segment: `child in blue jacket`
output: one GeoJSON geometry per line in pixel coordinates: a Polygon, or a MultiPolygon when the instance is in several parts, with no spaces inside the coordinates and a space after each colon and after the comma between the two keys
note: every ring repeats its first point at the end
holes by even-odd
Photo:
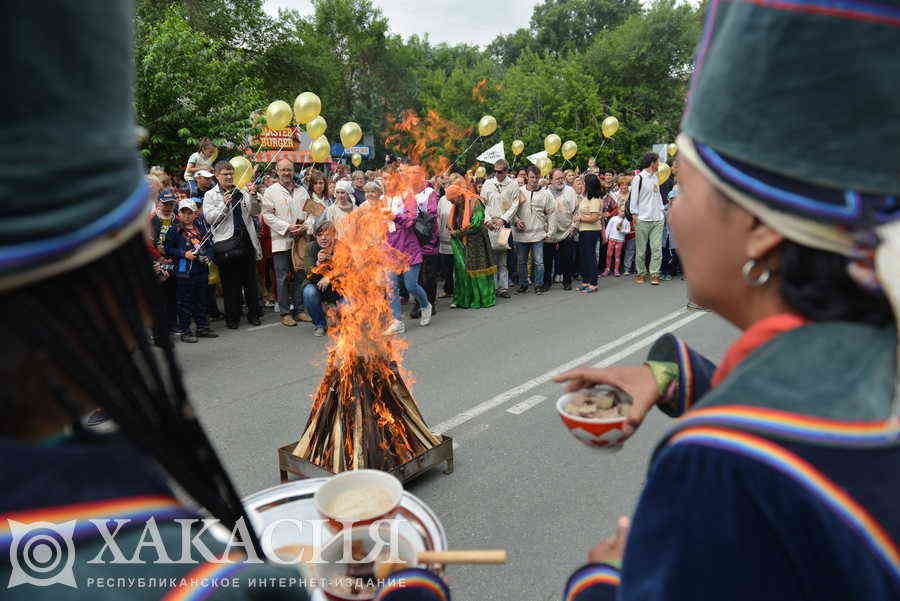
{"type": "Polygon", "coordinates": [[[206,300],[208,281],[209,265],[211,258],[211,244],[207,238],[207,232],[195,222],[198,208],[193,199],[180,200],[178,207],[178,223],[167,231],[165,246],[166,255],[175,262],[176,296],[178,325],[183,343],[197,343],[199,338],[215,338],[219,336],[209,328],[206,312],[206,300]],[[196,323],[196,335],[191,330],[191,319],[196,323]]]}

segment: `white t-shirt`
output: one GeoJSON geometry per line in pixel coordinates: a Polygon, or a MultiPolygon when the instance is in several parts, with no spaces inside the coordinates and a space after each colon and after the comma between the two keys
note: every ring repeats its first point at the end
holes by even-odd
{"type": "MultiPolygon", "coordinates": [[[[188,164],[193,163],[197,169],[204,169],[212,171],[212,159],[205,156],[202,152],[198,151],[191,155],[188,160],[188,164]]],[[[185,181],[193,181],[193,174],[189,173],[187,169],[185,170],[184,177],[185,181]]]]}
{"type": "Polygon", "coordinates": [[[630,221],[621,216],[617,215],[609,219],[605,232],[607,240],[624,241],[626,234],[630,233],[631,229],[630,221]]]}
{"type": "Polygon", "coordinates": [[[633,179],[630,190],[630,211],[640,221],[662,221],[664,217],[662,199],[656,174],[644,170],[633,179]]]}

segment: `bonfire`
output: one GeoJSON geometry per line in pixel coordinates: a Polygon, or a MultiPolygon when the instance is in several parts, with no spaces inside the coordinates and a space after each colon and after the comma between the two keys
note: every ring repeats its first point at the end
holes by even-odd
{"type": "MultiPolygon", "coordinates": [[[[392,219],[387,200],[382,199],[353,211],[339,223],[337,239],[331,263],[324,271],[345,301],[329,311],[329,317],[336,325],[329,329],[330,340],[325,373],[316,393],[304,433],[294,450],[294,454],[332,472],[366,468],[389,471],[440,444],[442,440],[428,428],[410,391],[412,377],[402,366],[406,345],[401,338],[383,335],[392,320],[388,298],[390,272],[398,273],[406,268],[405,257],[387,245],[386,238],[392,219]]],[[[418,167],[407,167],[386,178],[386,197],[402,197],[407,202],[416,202],[413,196],[425,183],[424,170],[418,167]]]]}

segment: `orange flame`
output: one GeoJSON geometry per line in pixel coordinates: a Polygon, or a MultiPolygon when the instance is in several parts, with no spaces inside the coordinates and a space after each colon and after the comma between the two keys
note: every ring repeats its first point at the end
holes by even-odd
{"type": "Polygon", "coordinates": [[[328,368],[347,369],[359,358],[370,359],[374,362],[401,363],[406,344],[400,338],[382,335],[393,319],[387,294],[390,288],[389,273],[404,271],[407,261],[405,255],[388,246],[386,239],[390,217],[382,201],[358,208],[342,219],[330,264],[324,274],[330,278],[335,289],[345,301],[331,310],[338,326],[329,330],[332,342],[329,352],[328,368]]]}
{"type": "Polygon", "coordinates": [[[386,146],[407,157],[412,164],[420,165],[430,174],[441,174],[447,171],[451,163],[449,157],[459,155],[460,144],[467,139],[473,131],[471,127],[465,127],[442,117],[435,110],[428,110],[423,119],[415,111],[408,109],[402,113],[399,119],[393,116],[385,117],[389,127],[383,132],[386,146]]]}
{"type": "Polygon", "coordinates": [[[484,103],[486,100],[482,92],[485,87],[487,83],[487,79],[483,78],[473,87],[472,92],[472,98],[481,103],[484,103]]]}

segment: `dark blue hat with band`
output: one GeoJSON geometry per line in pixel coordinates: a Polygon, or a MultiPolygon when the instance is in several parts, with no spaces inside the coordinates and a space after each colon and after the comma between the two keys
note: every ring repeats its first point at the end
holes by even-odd
{"type": "Polygon", "coordinates": [[[848,274],[865,289],[882,291],[890,299],[896,316],[900,311],[900,114],[900,5],[897,0],[710,0],[678,143],[680,159],[690,162],[721,192],[792,242],[849,257],[848,274]]]}
{"type": "Polygon", "coordinates": [[[110,252],[136,233],[146,221],[147,191],[138,150],[133,101],[133,3],[128,1],[62,0],[53,4],[54,15],[48,17],[45,3],[16,3],[15,10],[0,11],[4,31],[15,32],[16,59],[7,63],[5,79],[11,85],[0,104],[0,200],[3,210],[0,220],[0,291],[13,289],[78,267],[110,252]],[[52,165],[52,177],[47,176],[48,165],[52,165]]]}

